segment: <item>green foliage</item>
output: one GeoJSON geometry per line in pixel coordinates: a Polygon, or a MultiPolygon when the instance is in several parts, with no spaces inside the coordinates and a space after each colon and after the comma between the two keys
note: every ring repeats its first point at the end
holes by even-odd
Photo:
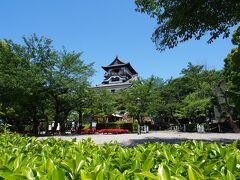
{"type": "MultiPolygon", "coordinates": [[[[164,81],[161,79],[153,76],[147,79],[140,79],[132,82],[132,86],[119,92],[113,94],[106,90],[94,88],[89,88],[88,78],[92,76],[94,72],[92,68],[93,64],[85,64],[81,58],[81,53],[68,51],[65,49],[59,50],[55,50],[52,45],[52,40],[44,37],[39,37],[35,34],[29,37],[24,37],[24,43],[21,45],[8,40],[0,41],[0,117],[3,121],[19,127],[27,124],[31,125],[33,131],[37,136],[39,123],[45,120],[45,124],[55,121],[55,125],[52,129],[53,133],[59,122],[60,126],[60,131],[64,134],[66,121],[74,121],[81,125],[85,117],[91,117],[108,123],[108,117],[117,111],[125,112],[133,118],[138,120],[138,124],[143,123],[144,117],[149,117],[162,126],[168,127],[172,124],[180,126],[187,121],[203,121],[213,115],[213,106],[217,104],[221,104],[221,112],[234,123],[234,118],[239,118],[240,101],[239,66],[239,28],[235,32],[232,40],[235,45],[238,45],[225,60],[224,76],[227,86],[222,95],[226,99],[225,104],[219,101],[217,88],[224,80],[222,73],[220,71],[206,70],[203,65],[194,65],[190,63],[181,72],[181,77],[164,81]],[[235,114],[232,119],[231,114],[235,114]]],[[[146,7],[154,1],[135,1],[138,3],[145,3],[146,7]]],[[[47,131],[47,124],[44,130],[47,131]]]]}
{"type": "Polygon", "coordinates": [[[127,129],[130,131],[128,132],[133,132],[134,128],[133,127],[133,123],[126,123],[123,122],[119,123],[98,123],[96,127],[96,129],[127,129]]]}
{"type": "Polygon", "coordinates": [[[84,123],[83,126],[83,128],[81,129],[85,130],[90,129],[90,124],[88,123],[84,123]]]}
{"type": "Polygon", "coordinates": [[[97,89],[91,91],[91,96],[89,99],[91,103],[91,107],[89,107],[90,112],[91,110],[90,114],[100,117],[104,118],[106,122],[108,116],[110,116],[113,112],[114,114],[115,109],[114,104],[114,95],[107,90],[105,89],[97,89]]]}
{"type": "Polygon", "coordinates": [[[213,70],[204,70],[204,66],[200,65],[194,65],[189,62],[188,66],[181,71],[182,77],[171,79],[157,86],[148,96],[150,100],[147,113],[155,119],[155,123],[160,121],[160,125],[162,126],[167,123],[173,123],[177,125],[181,125],[181,119],[197,121],[199,119],[204,120],[209,116],[209,112],[213,111],[213,107],[215,96],[213,89],[218,82],[219,77],[220,73],[213,70]]]}
{"type": "Polygon", "coordinates": [[[163,83],[162,80],[156,77],[153,76],[145,80],[139,80],[131,82],[133,83],[132,87],[127,89],[122,92],[122,97],[124,98],[123,102],[128,113],[135,118],[138,119],[138,123],[142,123],[142,117],[147,115],[148,113],[148,109],[150,106],[152,101],[152,97],[151,95],[157,87],[163,83]]]}
{"type": "Polygon", "coordinates": [[[178,45],[178,43],[184,42],[190,39],[194,38],[198,40],[202,37],[207,33],[210,33],[210,37],[207,43],[210,43],[221,35],[223,35],[223,38],[227,38],[230,33],[230,28],[236,25],[240,22],[240,2],[235,0],[200,0],[196,1],[178,0],[135,0],[137,7],[137,11],[148,14],[151,17],[157,20],[158,25],[153,34],[152,37],[153,42],[156,44],[158,50],[164,50],[167,48],[173,48],[178,45]]]}
{"type": "Polygon", "coordinates": [[[198,92],[193,92],[185,97],[182,102],[182,107],[176,112],[176,116],[180,118],[186,118],[195,119],[203,117],[206,117],[206,111],[212,107],[212,99],[211,97],[207,97],[201,96],[202,95],[198,92]]]}
{"type": "Polygon", "coordinates": [[[0,124],[0,132],[6,133],[5,134],[10,132],[10,130],[9,130],[11,126],[10,124],[0,124]]]}
{"type": "Polygon", "coordinates": [[[233,44],[238,46],[236,48],[232,49],[231,53],[225,58],[224,73],[225,78],[227,83],[229,92],[228,93],[228,98],[231,98],[231,100],[234,104],[235,105],[234,110],[238,114],[240,114],[240,80],[239,82],[240,76],[240,27],[238,27],[238,29],[234,32],[232,40],[233,44]]]}
{"type": "Polygon", "coordinates": [[[0,117],[8,121],[12,124],[32,124],[34,133],[37,135],[39,122],[44,119],[46,123],[50,119],[60,123],[62,133],[64,130],[64,124],[70,111],[82,109],[79,105],[85,94],[86,89],[89,87],[88,78],[93,75],[94,72],[92,68],[93,64],[86,64],[80,59],[81,53],[73,52],[69,52],[65,49],[59,50],[55,50],[52,44],[52,40],[44,37],[39,37],[35,34],[29,37],[23,37],[24,43],[20,45],[15,43],[10,40],[0,41],[0,108],[0,117]]]}
{"type": "Polygon", "coordinates": [[[94,144],[90,139],[84,140],[76,143],[74,138],[72,142],[51,138],[43,140],[38,140],[35,138],[21,137],[17,135],[7,134],[1,134],[0,139],[0,151],[1,155],[0,164],[0,179],[93,179],[161,179],[172,179],[179,180],[188,179],[192,180],[205,179],[240,179],[240,152],[235,143],[228,145],[224,145],[216,143],[210,143],[191,141],[171,145],[167,144],[152,143],[147,143],[143,145],[138,145],[133,148],[122,147],[116,143],[110,144],[105,144],[102,146],[94,144]]]}

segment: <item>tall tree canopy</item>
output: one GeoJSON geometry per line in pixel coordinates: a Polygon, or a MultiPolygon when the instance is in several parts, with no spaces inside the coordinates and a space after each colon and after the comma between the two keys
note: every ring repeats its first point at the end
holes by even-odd
{"type": "Polygon", "coordinates": [[[208,32],[210,33],[210,37],[207,42],[210,43],[221,35],[225,38],[229,36],[230,32],[230,28],[236,25],[240,22],[240,0],[170,0],[135,0],[137,7],[137,11],[144,13],[146,13],[157,20],[158,25],[153,34],[152,37],[153,42],[156,44],[158,50],[162,51],[168,48],[172,48],[176,46],[180,43],[188,40],[192,38],[199,39],[208,32]]]}
{"type": "Polygon", "coordinates": [[[232,43],[238,47],[233,48],[231,52],[225,59],[224,73],[227,83],[229,90],[228,94],[234,104],[234,110],[238,115],[238,120],[240,117],[239,118],[240,110],[240,27],[238,27],[238,28],[233,34],[232,43]]]}
{"type": "Polygon", "coordinates": [[[156,88],[162,83],[162,80],[156,77],[153,76],[145,80],[141,79],[139,80],[133,81],[133,85],[129,88],[124,91],[126,92],[123,92],[125,96],[125,106],[128,113],[129,111],[129,114],[137,119],[139,124],[143,123],[142,122],[142,118],[147,115],[148,115],[148,111],[151,101],[152,98],[151,95],[156,88]]]}
{"type": "Polygon", "coordinates": [[[24,38],[24,43],[21,45],[14,43],[10,40],[0,41],[0,118],[5,120],[9,123],[18,125],[26,123],[25,120],[32,124],[34,133],[37,134],[40,120],[46,119],[46,123],[50,119],[46,116],[50,114],[55,123],[54,129],[56,129],[58,123],[60,123],[60,129],[64,134],[66,121],[70,111],[80,109],[79,104],[84,97],[85,91],[90,86],[88,81],[89,77],[93,75],[94,71],[92,67],[93,64],[86,64],[81,59],[81,53],[75,52],[69,52],[64,49],[62,50],[54,50],[52,44],[52,40],[44,37],[39,37],[34,34],[33,36],[24,38]]]}

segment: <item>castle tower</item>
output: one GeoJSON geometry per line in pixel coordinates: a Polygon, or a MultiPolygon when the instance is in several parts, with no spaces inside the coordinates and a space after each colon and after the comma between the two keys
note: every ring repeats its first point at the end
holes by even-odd
{"type": "Polygon", "coordinates": [[[102,83],[96,86],[96,88],[105,88],[112,92],[115,92],[121,89],[124,89],[129,87],[133,84],[129,81],[133,80],[137,80],[138,78],[138,74],[134,69],[129,62],[127,63],[125,63],[118,59],[118,57],[117,57],[113,60],[112,64],[111,62],[108,66],[102,66],[102,68],[106,71],[104,75],[104,79],[102,83]]]}

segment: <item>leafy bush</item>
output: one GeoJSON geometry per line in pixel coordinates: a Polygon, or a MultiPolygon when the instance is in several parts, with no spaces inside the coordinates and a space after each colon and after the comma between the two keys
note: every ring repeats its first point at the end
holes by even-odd
{"type": "Polygon", "coordinates": [[[96,127],[97,130],[104,129],[127,129],[131,132],[133,132],[133,123],[98,123],[96,127]]]}
{"type": "Polygon", "coordinates": [[[33,127],[31,126],[33,125],[25,125],[24,130],[27,131],[31,131],[33,127]]]}
{"type": "Polygon", "coordinates": [[[14,132],[15,131],[31,131],[32,129],[32,125],[19,124],[17,125],[11,125],[11,126],[10,130],[14,132]]]}
{"type": "Polygon", "coordinates": [[[10,131],[10,129],[11,125],[9,124],[0,124],[0,133],[3,133],[1,132],[5,133],[9,133],[10,131]]]}
{"type": "Polygon", "coordinates": [[[133,132],[138,132],[138,124],[139,123],[135,122],[131,125],[133,125],[133,132]]]}
{"type": "Polygon", "coordinates": [[[95,179],[99,180],[108,179],[137,179],[141,180],[146,179],[170,179],[181,180],[188,179],[192,180],[207,179],[215,179],[232,180],[240,178],[240,151],[236,147],[236,143],[228,145],[224,145],[216,143],[211,143],[190,141],[172,145],[156,143],[147,143],[143,145],[139,145],[133,148],[122,147],[116,143],[112,144],[105,144],[102,146],[94,144],[90,139],[81,141],[77,143],[73,140],[72,142],[66,141],[59,139],[50,138],[43,140],[37,140],[36,138],[22,137],[18,135],[6,134],[0,135],[0,179],[69,179],[95,179]]]}
{"type": "Polygon", "coordinates": [[[187,132],[197,132],[197,124],[195,123],[190,123],[192,124],[187,124],[186,126],[187,132]]]}
{"type": "Polygon", "coordinates": [[[90,129],[90,124],[89,123],[85,123],[84,125],[83,123],[83,129],[82,127],[83,130],[90,129]]]}

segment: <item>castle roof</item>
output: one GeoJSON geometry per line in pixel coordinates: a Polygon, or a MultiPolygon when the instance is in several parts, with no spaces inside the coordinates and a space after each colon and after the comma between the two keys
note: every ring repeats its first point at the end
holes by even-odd
{"type": "Polygon", "coordinates": [[[116,58],[111,62],[113,63],[111,63],[107,66],[102,66],[102,67],[105,71],[109,71],[107,70],[117,68],[123,67],[126,67],[130,70],[132,74],[138,74],[134,69],[129,62],[127,63],[125,63],[118,59],[117,55],[116,58]]]}

